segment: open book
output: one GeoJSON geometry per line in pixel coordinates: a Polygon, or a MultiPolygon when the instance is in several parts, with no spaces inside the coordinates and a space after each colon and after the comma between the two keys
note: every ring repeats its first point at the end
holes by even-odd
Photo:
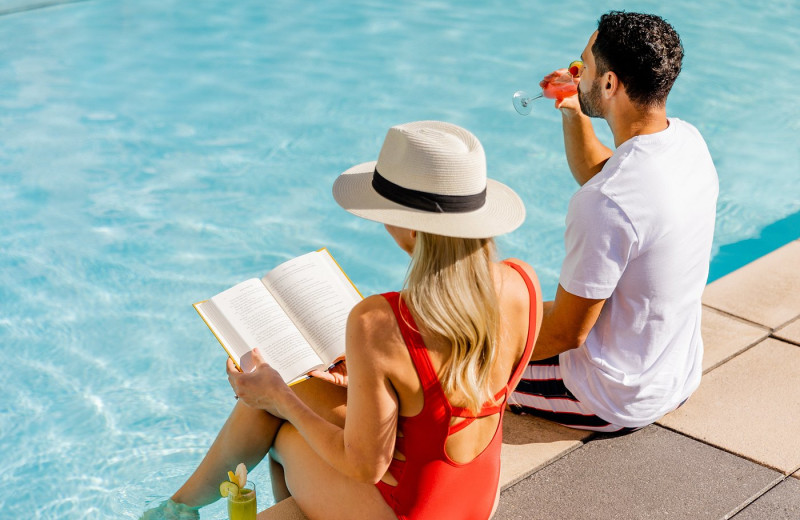
{"type": "Polygon", "coordinates": [[[324,370],[344,358],[346,321],[352,308],[362,299],[361,295],[325,248],[282,263],[261,279],[246,280],[214,296],[208,300],[194,304],[195,308],[240,370],[247,372],[253,369],[252,349],[258,347],[264,359],[290,384],[305,379],[308,372],[319,369],[324,370]]]}

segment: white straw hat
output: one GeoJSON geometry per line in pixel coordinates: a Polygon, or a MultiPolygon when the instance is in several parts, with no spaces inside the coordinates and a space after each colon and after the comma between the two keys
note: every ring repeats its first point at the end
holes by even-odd
{"type": "Polygon", "coordinates": [[[333,195],[338,204],[350,213],[369,220],[439,235],[467,238],[485,238],[507,233],[517,228],[525,219],[525,207],[518,195],[504,184],[487,178],[485,155],[482,145],[472,133],[456,125],[435,121],[419,121],[396,126],[389,129],[377,160],[357,165],[342,173],[333,184],[333,195]]]}

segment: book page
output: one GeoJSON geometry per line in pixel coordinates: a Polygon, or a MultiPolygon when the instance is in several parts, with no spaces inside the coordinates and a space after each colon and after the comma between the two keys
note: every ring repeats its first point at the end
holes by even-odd
{"type": "Polygon", "coordinates": [[[257,347],[266,361],[276,369],[287,382],[321,365],[320,359],[271,294],[258,279],[249,279],[211,298],[211,302],[228,323],[221,327],[226,338],[231,337],[225,330],[226,326],[238,333],[244,346],[236,345],[234,353],[240,357],[239,363],[243,371],[250,371],[253,367],[250,350],[257,347]]]}
{"type": "Polygon", "coordinates": [[[195,308],[215,336],[237,365],[241,368],[241,359],[249,350],[248,346],[238,333],[231,327],[227,320],[219,311],[214,303],[209,300],[194,304],[195,308]]]}
{"type": "Polygon", "coordinates": [[[261,280],[275,296],[317,353],[326,366],[345,354],[345,333],[347,318],[354,305],[359,302],[362,298],[326,250],[322,250],[306,254],[284,263],[274,269],[261,280]]]}

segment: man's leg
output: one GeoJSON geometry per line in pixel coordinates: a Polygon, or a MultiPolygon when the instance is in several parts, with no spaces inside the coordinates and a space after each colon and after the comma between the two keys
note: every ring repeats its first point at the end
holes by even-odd
{"type": "Polygon", "coordinates": [[[537,416],[561,424],[570,428],[620,434],[633,432],[640,428],[628,428],[612,424],[597,416],[575,397],[564,384],[561,375],[558,355],[547,359],[529,362],[517,387],[509,398],[509,407],[512,412],[537,416]]]}

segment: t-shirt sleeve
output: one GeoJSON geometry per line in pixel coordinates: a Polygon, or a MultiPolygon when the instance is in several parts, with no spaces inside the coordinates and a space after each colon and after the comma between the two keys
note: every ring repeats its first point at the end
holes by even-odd
{"type": "Polygon", "coordinates": [[[599,191],[591,190],[577,192],[570,201],[566,221],[565,244],[566,255],[562,266],[559,283],[565,290],[574,295],[591,299],[606,299],[610,297],[637,246],[637,238],[631,222],[619,206],[599,191]]]}

